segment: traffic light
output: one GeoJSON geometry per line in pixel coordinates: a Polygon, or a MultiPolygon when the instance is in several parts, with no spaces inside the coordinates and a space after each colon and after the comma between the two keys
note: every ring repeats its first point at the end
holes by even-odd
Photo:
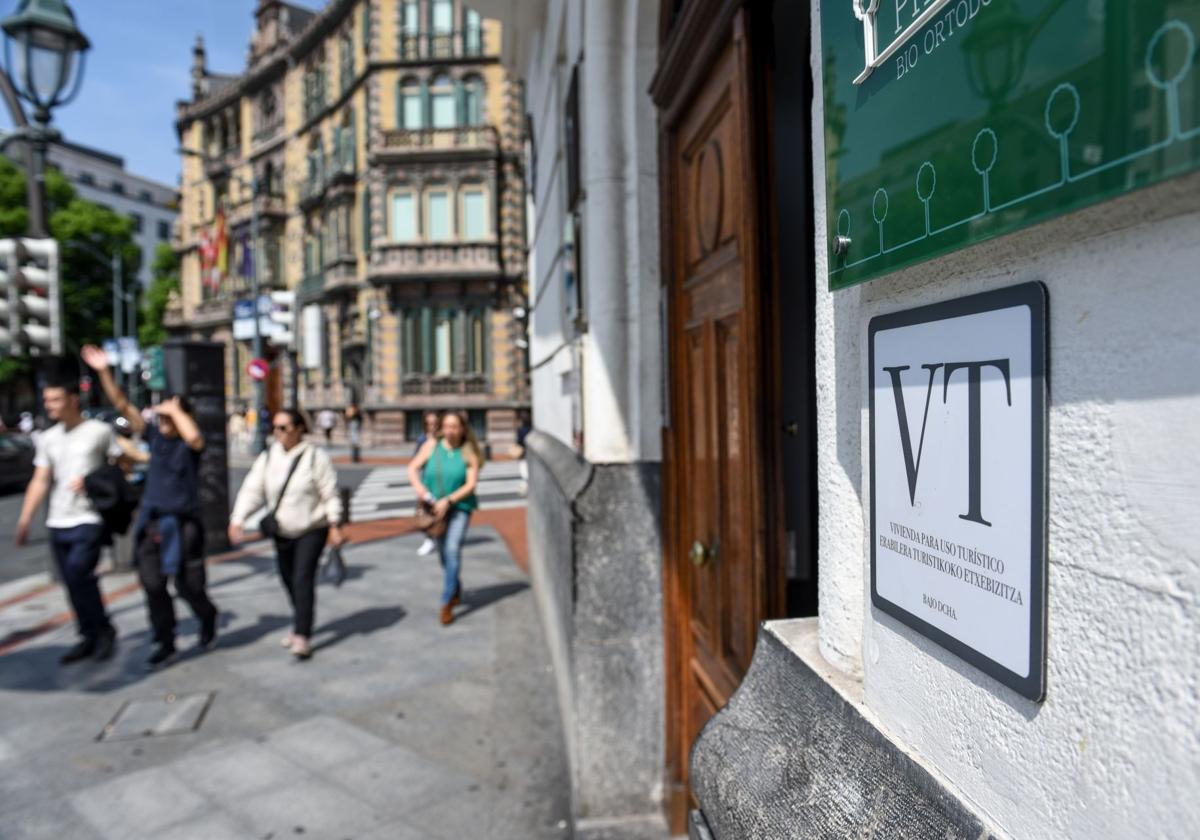
{"type": "Polygon", "coordinates": [[[270,317],[271,321],[280,326],[269,336],[270,343],[277,347],[292,349],[295,344],[295,293],[290,291],[275,291],[270,294],[273,307],[270,317]]]}
{"type": "Polygon", "coordinates": [[[15,356],[42,355],[61,355],[63,351],[63,336],[58,254],[58,243],[52,239],[23,239],[0,239],[0,350],[15,356]]]}

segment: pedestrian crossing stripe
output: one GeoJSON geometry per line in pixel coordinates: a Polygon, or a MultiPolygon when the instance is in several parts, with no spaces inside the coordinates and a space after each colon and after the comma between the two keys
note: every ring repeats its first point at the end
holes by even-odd
{"type": "MultiPolygon", "coordinates": [[[[350,516],[352,523],[411,515],[415,510],[417,499],[407,475],[407,468],[402,466],[390,466],[373,468],[351,495],[350,516]]],[[[479,476],[476,492],[480,507],[494,509],[525,506],[524,482],[520,476],[520,462],[493,462],[485,465],[479,476]]]]}

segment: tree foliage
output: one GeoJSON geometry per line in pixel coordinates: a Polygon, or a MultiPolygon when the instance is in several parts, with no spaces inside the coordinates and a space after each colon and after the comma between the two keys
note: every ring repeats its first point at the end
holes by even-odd
{"type": "Polygon", "coordinates": [[[139,326],[139,340],[143,347],[162,344],[167,336],[163,321],[165,312],[171,293],[180,289],[180,264],[179,257],[171,246],[161,242],[157,247],[151,267],[152,273],[152,281],[145,293],[142,322],[139,326]]]}

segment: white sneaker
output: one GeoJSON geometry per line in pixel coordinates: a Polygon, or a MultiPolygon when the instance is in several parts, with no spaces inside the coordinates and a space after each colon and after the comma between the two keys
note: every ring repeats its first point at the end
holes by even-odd
{"type": "Polygon", "coordinates": [[[427,556],[436,550],[438,544],[432,538],[427,537],[417,551],[418,556],[427,556]]]}

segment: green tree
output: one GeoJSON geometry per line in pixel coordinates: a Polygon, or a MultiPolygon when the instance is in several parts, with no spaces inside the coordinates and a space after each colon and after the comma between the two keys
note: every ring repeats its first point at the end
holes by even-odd
{"type": "MultiPolygon", "coordinates": [[[[112,273],[109,261],[98,259],[93,250],[107,256],[119,248],[123,261],[121,284],[124,291],[136,293],[141,257],[140,249],[132,239],[132,220],[100,205],[79,197],[72,186],[60,172],[51,168],[45,172],[50,234],[60,243],[60,272],[64,319],[64,344],[68,353],[74,353],[85,343],[97,343],[113,335],[112,302],[112,273]],[[90,250],[80,246],[81,242],[89,244],[90,250]]],[[[24,172],[9,160],[0,158],[0,237],[23,236],[27,231],[26,180],[24,172]]],[[[10,358],[0,359],[0,383],[29,372],[29,360],[10,358]]]]}
{"type": "Polygon", "coordinates": [[[179,257],[171,246],[161,242],[157,247],[151,267],[152,281],[145,293],[141,322],[139,326],[139,340],[142,346],[146,347],[163,343],[167,336],[163,320],[170,293],[180,291],[180,264],[179,257]]]}

